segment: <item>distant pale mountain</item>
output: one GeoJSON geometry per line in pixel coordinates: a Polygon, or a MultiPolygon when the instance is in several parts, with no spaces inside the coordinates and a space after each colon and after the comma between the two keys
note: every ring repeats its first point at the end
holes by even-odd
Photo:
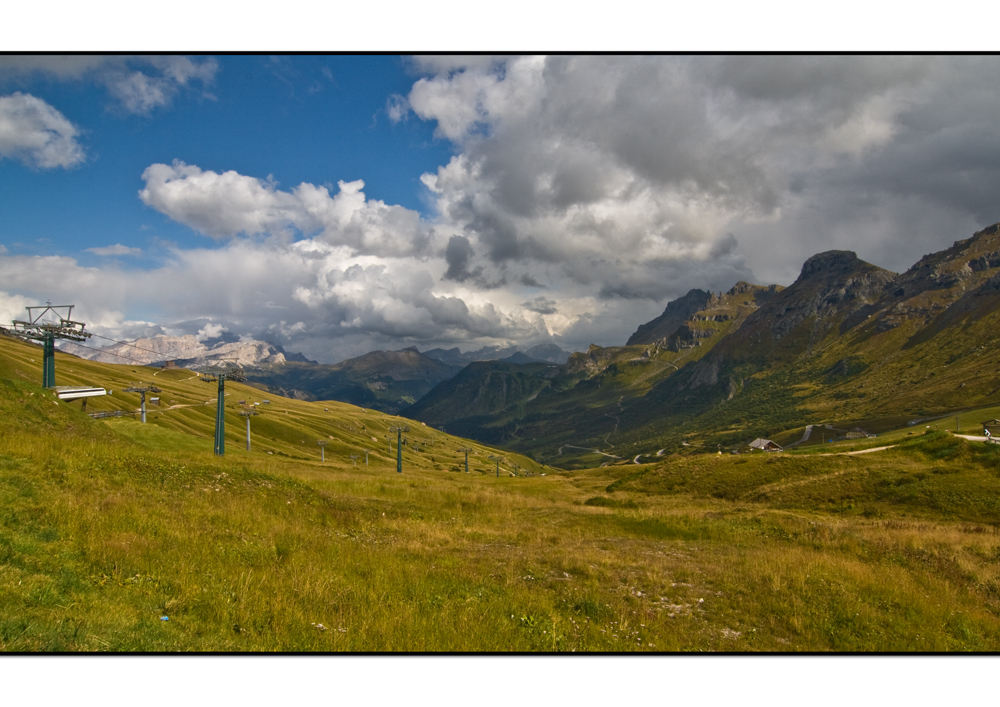
{"type": "Polygon", "coordinates": [[[154,365],[172,361],[178,366],[187,368],[222,367],[234,364],[243,367],[279,364],[291,361],[315,363],[297,353],[287,353],[279,345],[257,340],[217,340],[210,345],[197,339],[194,335],[174,336],[159,335],[154,337],[142,338],[129,342],[115,343],[99,350],[65,341],[59,350],[87,359],[107,363],[138,363],[144,365],[154,365]]]}

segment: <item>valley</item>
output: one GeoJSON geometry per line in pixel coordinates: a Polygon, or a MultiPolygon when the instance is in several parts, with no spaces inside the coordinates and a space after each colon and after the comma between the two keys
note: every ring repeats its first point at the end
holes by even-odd
{"type": "MultiPolygon", "coordinates": [[[[41,348],[0,336],[0,650],[17,652],[258,652],[676,652],[888,652],[995,651],[1000,649],[1000,447],[980,432],[1000,416],[995,356],[1000,229],[991,227],[897,276],[840,251],[815,255],[787,289],[739,283],[726,293],[692,292],[618,348],[593,346],[561,363],[512,357],[454,365],[412,350],[373,353],[333,366],[287,360],[246,362],[247,382],[227,381],[223,406],[225,456],[212,455],[218,367],[107,363],[55,352],[56,385],[104,387],[110,394],[67,403],[40,385],[41,348]],[[134,386],[155,384],[159,392],[140,423],[134,386]],[[348,389],[366,405],[330,400],[348,389]],[[754,437],[784,451],[750,451],[754,437]]],[[[264,358],[277,353],[253,343],[264,358]]]]}
{"type": "MultiPolygon", "coordinates": [[[[133,417],[94,419],[39,386],[40,348],[0,336],[0,649],[10,652],[290,651],[301,652],[605,652],[994,651],[1000,648],[1000,530],[1000,448],[946,433],[946,422],[970,429],[1000,408],[986,408],[881,433],[877,439],[814,442],[790,453],[717,454],[695,443],[606,466],[569,470],[436,430],[419,422],[352,405],[277,397],[236,381],[226,384],[226,456],[212,456],[215,387],[186,371],[103,364],[56,353],[57,384],[108,386],[114,393],[89,401],[88,412],[135,411],[139,396],[120,391],[137,380],[155,380],[163,391],[145,426],[133,417]],[[245,450],[241,401],[260,404],[251,422],[252,450],[245,450]],[[406,426],[402,474],[396,474],[393,427],[406,426]],[[466,474],[463,449],[471,450],[466,474]]],[[[564,442],[564,452],[589,453],[564,442]]],[[[802,428],[784,434],[801,440],[802,428]]]]}

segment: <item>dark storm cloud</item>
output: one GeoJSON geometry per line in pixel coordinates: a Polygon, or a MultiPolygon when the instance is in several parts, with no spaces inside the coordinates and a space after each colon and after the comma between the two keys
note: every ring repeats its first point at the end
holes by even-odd
{"type": "Polygon", "coordinates": [[[461,282],[475,276],[469,270],[468,266],[473,254],[473,250],[468,238],[456,235],[450,238],[445,251],[445,257],[448,268],[443,278],[461,282]]]}
{"type": "Polygon", "coordinates": [[[418,117],[437,121],[438,133],[458,146],[460,155],[439,170],[432,183],[442,212],[447,213],[481,255],[513,272],[542,263],[559,264],[569,280],[556,288],[593,287],[603,297],[666,297],[675,271],[696,282],[738,273],[764,281],[793,278],[805,257],[834,246],[892,257],[894,268],[1000,218],[995,198],[1000,182],[1000,61],[997,57],[905,56],[785,56],[607,57],[561,56],[512,58],[434,72],[415,84],[408,101],[418,117]]]}
{"type": "Polygon", "coordinates": [[[558,310],[557,303],[555,300],[539,296],[528,301],[523,302],[521,306],[528,310],[536,312],[540,314],[555,314],[558,310]]]}

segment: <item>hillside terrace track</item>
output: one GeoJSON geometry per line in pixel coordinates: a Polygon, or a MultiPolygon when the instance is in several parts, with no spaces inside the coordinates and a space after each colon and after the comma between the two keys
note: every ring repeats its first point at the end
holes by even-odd
{"type": "Polygon", "coordinates": [[[863,454],[880,451],[892,448],[898,445],[886,445],[867,449],[844,452],[836,452],[815,454],[809,456],[828,456],[847,455],[847,456],[863,454]]]}
{"type": "MultiPolygon", "coordinates": [[[[858,470],[854,469],[845,469],[840,471],[818,476],[811,477],[795,481],[779,482],[763,486],[753,490],[740,498],[742,499],[749,499],[754,496],[759,495],[764,495],[777,491],[827,480],[858,470]]],[[[892,448],[898,445],[889,445],[868,449],[848,452],[832,453],[827,453],[809,456],[836,456],[840,455],[849,456],[874,452],[892,448]]]]}

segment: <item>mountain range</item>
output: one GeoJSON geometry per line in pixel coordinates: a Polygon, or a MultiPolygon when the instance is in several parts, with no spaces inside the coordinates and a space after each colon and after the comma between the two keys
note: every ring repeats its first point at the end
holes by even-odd
{"type": "Polygon", "coordinates": [[[562,366],[514,366],[498,363],[478,363],[439,385],[403,414],[461,435],[508,446],[566,466],[654,456],[684,445],[728,445],[821,421],[840,420],[876,428],[996,401],[1000,363],[994,356],[1000,312],[1000,227],[997,223],[941,252],[927,255],[902,274],[894,273],[863,261],[850,251],[830,251],[808,258],[795,282],[787,287],[740,282],[723,294],[696,289],[669,303],[661,316],[639,327],[623,347],[596,347],[574,355],[562,366]]]}
{"type": "Polygon", "coordinates": [[[205,340],[193,335],[175,336],[158,335],[129,342],[117,342],[100,350],[68,341],[61,343],[60,350],[88,359],[108,363],[135,363],[143,365],[169,365],[196,370],[206,370],[234,365],[241,367],[250,383],[274,393],[301,400],[337,400],[394,414],[413,404],[440,382],[450,379],[472,361],[495,360],[518,364],[552,361],[565,362],[571,355],[553,344],[539,344],[524,351],[518,346],[504,347],[494,346],[464,353],[457,349],[435,349],[422,353],[413,347],[398,351],[375,351],[334,364],[319,364],[298,353],[289,353],[278,344],[233,336],[225,333],[218,338],[205,340]]]}
{"type": "Polygon", "coordinates": [[[464,353],[457,349],[378,351],[335,364],[318,364],[267,342],[248,340],[199,341],[197,337],[154,337],[108,347],[99,353],[67,343],[62,350],[100,360],[121,362],[121,357],[154,365],[168,360],[193,369],[238,363],[251,383],[273,392],[305,400],[338,400],[406,416],[483,443],[506,446],[564,466],[633,460],[689,445],[726,446],[823,422],[864,425],[870,430],[996,401],[1000,363],[994,356],[1000,313],[1000,227],[997,223],[940,252],[926,255],[904,273],[894,273],[863,261],[850,251],[825,251],[806,260],[796,281],[787,287],[739,282],[724,293],[695,289],[668,303],[661,316],[639,326],[624,346],[592,347],[572,355],[549,343],[527,349],[494,346],[464,353]]]}

